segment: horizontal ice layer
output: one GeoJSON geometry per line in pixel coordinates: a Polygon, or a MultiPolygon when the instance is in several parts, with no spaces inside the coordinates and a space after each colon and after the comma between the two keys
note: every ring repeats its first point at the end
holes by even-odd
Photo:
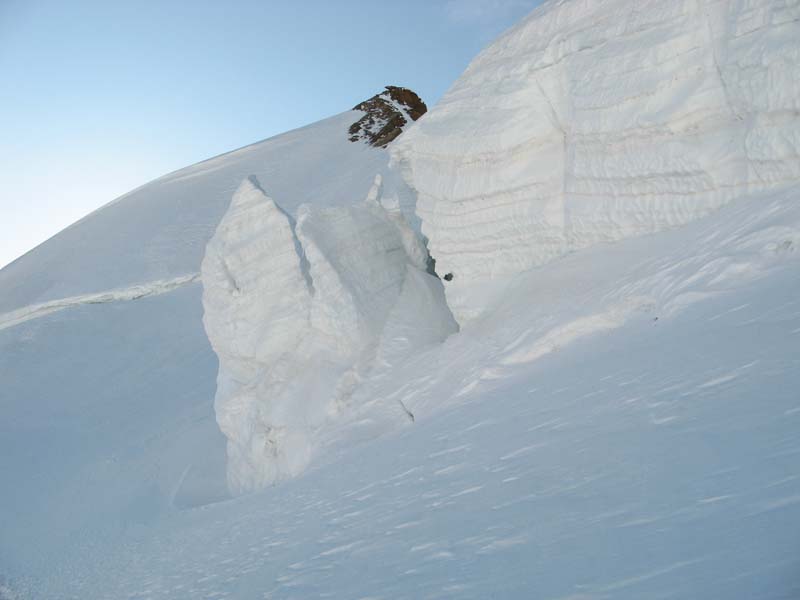
{"type": "Polygon", "coordinates": [[[455,330],[438,280],[425,272],[428,257],[424,245],[403,218],[395,201],[382,204],[382,180],[378,176],[365,202],[354,205],[322,208],[304,204],[298,209],[296,222],[265,194],[254,177],[243,181],[207,248],[202,265],[204,322],[210,341],[219,358],[218,386],[215,401],[217,420],[228,441],[228,485],[234,493],[245,492],[300,473],[313,457],[316,434],[332,419],[346,411],[353,392],[380,356],[383,365],[387,357],[404,356],[422,345],[441,340],[455,330]],[[409,319],[408,309],[418,312],[409,319]]]}
{"type": "Polygon", "coordinates": [[[736,196],[800,180],[800,4],[777,0],[606,1],[576,0],[548,2],[480,54],[437,106],[405,134],[392,149],[394,159],[418,194],[417,209],[440,275],[451,274],[446,296],[460,322],[478,314],[511,276],[577,248],[678,226],[710,213],[736,196]]]}

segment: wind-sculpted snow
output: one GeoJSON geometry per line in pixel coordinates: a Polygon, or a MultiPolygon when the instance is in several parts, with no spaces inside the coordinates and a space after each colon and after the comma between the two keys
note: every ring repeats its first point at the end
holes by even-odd
{"type": "Polygon", "coordinates": [[[713,211],[737,196],[800,180],[800,4],[784,0],[593,1],[576,0],[548,2],[482,52],[438,105],[393,146],[392,154],[419,195],[417,208],[439,275],[452,274],[446,294],[456,317],[463,322],[481,311],[512,276],[578,248],[679,226],[713,211]]]}
{"type": "Polygon", "coordinates": [[[230,489],[238,494],[302,472],[312,457],[315,433],[346,408],[353,391],[379,355],[382,361],[411,351],[416,345],[439,341],[456,329],[445,305],[441,284],[425,272],[428,253],[391,200],[382,205],[382,180],[378,176],[365,202],[358,205],[323,208],[305,204],[299,208],[296,222],[265,194],[253,176],[242,183],[208,246],[202,265],[204,324],[220,363],[215,408],[220,427],[228,439],[228,478],[230,489]],[[424,307],[412,323],[398,303],[424,307]],[[395,332],[382,344],[383,331],[395,332]],[[398,334],[410,343],[398,346],[398,334]]]}

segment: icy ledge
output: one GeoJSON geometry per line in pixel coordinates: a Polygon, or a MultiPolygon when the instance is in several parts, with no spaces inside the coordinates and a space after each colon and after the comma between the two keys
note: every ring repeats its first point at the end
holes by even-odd
{"type": "MultiPolygon", "coordinates": [[[[242,182],[206,250],[202,266],[204,324],[211,344],[219,359],[218,387],[215,400],[217,420],[228,441],[228,483],[233,493],[247,492],[302,472],[313,456],[316,435],[330,422],[347,411],[352,393],[377,360],[382,366],[428,344],[439,342],[457,329],[437,278],[426,273],[427,250],[396,207],[383,200],[380,176],[364,202],[351,206],[328,208],[301,205],[296,220],[266,195],[254,176],[242,182]]],[[[398,419],[408,418],[397,406],[398,419]]]]}

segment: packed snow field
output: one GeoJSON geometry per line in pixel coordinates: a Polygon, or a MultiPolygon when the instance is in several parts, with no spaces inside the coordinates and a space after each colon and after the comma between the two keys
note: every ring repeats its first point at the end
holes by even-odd
{"type": "Polygon", "coordinates": [[[790,0],[613,1],[556,0],[545,4],[483,51],[438,105],[385,149],[348,141],[348,130],[364,113],[354,110],[167,175],[114,201],[0,271],[0,599],[540,598],[545,599],[670,598],[773,599],[800,597],[800,89],[800,5],[790,0]]]}

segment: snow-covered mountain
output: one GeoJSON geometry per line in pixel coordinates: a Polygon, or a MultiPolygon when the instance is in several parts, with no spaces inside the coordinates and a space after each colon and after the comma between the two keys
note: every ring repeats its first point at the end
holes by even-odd
{"type": "Polygon", "coordinates": [[[338,116],[167,175],[114,201],[0,271],[0,598],[718,598],[791,598],[800,593],[800,351],[800,5],[790,0],[706,1],[553,0],[487,47],[430,113],[406,91],[394,87],[338,116]]]}

